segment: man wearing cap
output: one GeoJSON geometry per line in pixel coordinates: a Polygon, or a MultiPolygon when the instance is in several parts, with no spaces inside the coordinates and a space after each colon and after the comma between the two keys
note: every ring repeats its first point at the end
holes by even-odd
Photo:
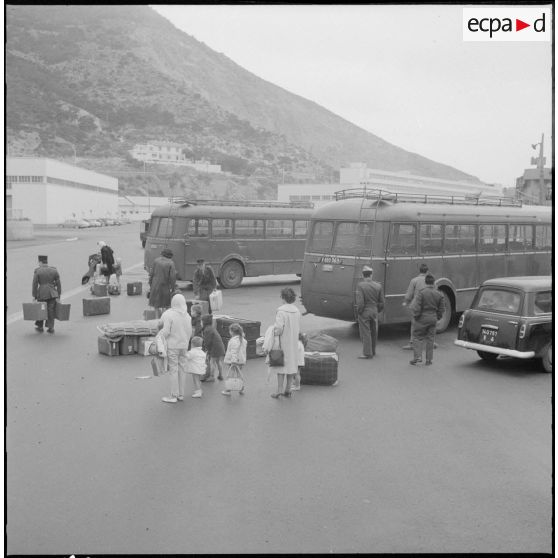
{"type": "MultiPolygon", "coordinates": [[[[61,285],[59,273],[56,268],[48,265],[48,256],[38,255],[39,267],[35,268],[32,285],[32,296],[34,300],[47,302],[47,316],[46,325],[48,333],[54,334],[54,323],[57,299],[61,296],[61,285]]],[[[35,327],[39,332],[43,332],[43,320],[39,320],[35,322],[35,327]]]]}
{"type": "MultiPolygon", "coordinates": [[[[204,300],[209,302],[209,296],[217,286],[216,278],[213,270],[210,265],[207,265],[203,259],[197,259],[197,268],[193,275],[193,291],[196,298],[200,300],[204,300]]],[[[211,313],[211,307],[208,312],[211,313]]]]}
{"type": "Polygon", "coordinates": [[[160,256],[155,259],[149,273],[149,284],[150,288],[149,297],[149,305],[155,308],[162,309],[170,308],[172,294],[176,288],[176,270],[174,262],[172,259],[173,255],[173,251],[165,247],[162,251],[160,256]]]}
{"type": "MultiPolygon", "coordinates": [[[[410,306],[419,291],[425,287],[425,278],[428,271],[428,267],[426,264],[422,263],[419,268],[419,275],[411,279],[402,306],[410,306]]],[[[403,349],[412,350],[413,348],[412,343],[413,341],[414,319],[411,315],[411,321],[410,340],[408,344],[402,347],[403,349]]]]}
{"type": "Polygon", "coordinates": [[[368,266],[364,266],[362,272],[363,280],[357,284],[356,293],[356,308],[358,319],[359,331],[363,347],[363,354],[357,358],[368,359],[375,356],[378,331],[378,314],[383,311],[384,305],[384,298],[381,284],[372,280],[373,269],[368,266]]]}

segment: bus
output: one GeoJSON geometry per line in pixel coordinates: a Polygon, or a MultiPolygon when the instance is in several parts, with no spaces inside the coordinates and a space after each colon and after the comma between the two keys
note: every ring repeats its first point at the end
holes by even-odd
{"type": "Polygon", "coordinates": [[[172,198],[170,204],[156,209],[152,213],[146,237],[144,256],[144,269],[149,270],[155,258],[159,256],[164,247],[172,250],[178,279],[191,282],[198,258],[203,258],[214,270],[221,287],[229,289],[239,287],[244,277],[283,274],[301,274],[308,225],[313,206],[309,204],[260,201],[184,200],[172,198]]]}
{"type": "Polygon", "coordinates": [[[361,271],[364,264],[373,267],[373,279],[382,283],[385,297],[385,307],[379,323],[410,322],[410,311],[402,305],[411,278],[418,275],[419,264],[425,263],[436,279],[436,285],[445,297],[446,312],[437,325],[437,331],[444,331],[455,314],[468,308],[479,285],[486,279],[494,277],[550,274],[552,251],[551,206],[523,206],[512,199],[405,194],[357,188],[335,192],[335,201],[314,210],[304,256],[301,291],[302,302],[309,314],[356,322],[355,305],[356,284],[362,279],[361,271]]]}

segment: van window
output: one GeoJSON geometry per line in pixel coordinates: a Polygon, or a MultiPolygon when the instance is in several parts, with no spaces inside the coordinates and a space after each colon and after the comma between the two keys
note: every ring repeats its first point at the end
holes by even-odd
{"type": "Polygon", "coordinates": [[[476,226],[463,224],[459,225],[445,225],[444,251],[447,253],[474,253],[476,250],[475,246],[476,236],[476,226]]]}
{"type": "Polygon", "coordinates": [[[479,225],[479,252],[483,253],[500,252],[504,252],[506,249],[506,225],[479,225]]]}
{"type": "Polygon", "coordinates": [[[149,230],[148,234],[152,236],[156,236],[159,223],[159,217],[152,217],[150,222],[149,225],[149,230]]]}
{"type": "Polygon", "coordinates": [[[160,219],[159,226],[157,230],[156,236],[169,238],[172,237],[173,233],[174,219],[172,218],[162,217],[160,219]]]}
{"type": "Polygon", "coordinates": [[[422,255],[435,254],[441,254],[442,250],[442,224],[420,224],[420,249],[422,255]]]}
{"type": "Polygon", "coordinates": [[[553,299],[551,291],[545,291],[541,292],[538,292],[535,294],[534,307],[535,314],[548,313],[552,312],[553,308],[553,299]]]}
{"type": "Polygon", "coordinates": [[[189,236],[202,237],[209,237],[209,219],[204,219],[194,218],[189,220],[188,232],[189,236]]]}
{"type": "Polygon", "coordinates": [[[515,293],[495,287],[488,287],[483,289],[480,297],[476,305],[476,308],[483,310],[498,312],[503,312],[518,313],[521,301],[521,297],[519,293],[515,293]]]}
{"type": "Polygon", "coordinates": [[[514,251],[533,250],[533,225],[509,225],[509,238],[508,242],[510,251],[514,251]]]}
{"type": "Polygon", "coordinates": [[[266,238],[291,238],[293,234],[293,222],[290,220],[270,220],[272,219],[266,221],[266,232],[265,234],[266,238]]]}
{"type": "Polygon", "coordinates": [[[308,221],[295,221],[294,228],[295,238],[304,238],[307,236],[308,228],[308,221]]]}
{"type": "Polygon", "coordinates": [[[235,223],[234,233],[235,237],[243,238],[247,237],[264,238],[264,221],[255,219],[247,219],[243,220],[237,219],[235,223]]]}
{"type": "Polygon", "coordinates": [[[390,245],[390,253],[393,255],[416,255],[416,226],[413,224],[400,224],[394,223],[392,226],[392,231],[390,245]]]}
{"type": "Polygon", "coordinates": [[[320,221],[316,221],[313,226],[312,235],[309,247],[309,251],[314,251],[320,253],[330,253],[331,249],[333,234],[333,222],[320,221]]]}
{"type": "Polygon", "coordinates": [[[212,224],[212,235],[214,238],[227,237],[232,237],[232,219],[213,219],[212,224]]]}

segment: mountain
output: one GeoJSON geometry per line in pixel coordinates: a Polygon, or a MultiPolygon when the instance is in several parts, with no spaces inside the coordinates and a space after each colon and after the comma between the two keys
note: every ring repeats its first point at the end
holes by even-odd
{"type": "Polygon", "coordinates": [[[302,175],[315,182],[329,181],[340,167],[352,161],[366,162],[369,167],[456,180],[478,180],[456,169],[403,150],[362,129],[314,103],[263,80],[178,29],[148,6],[59,5],[55,6],[6,5],[6,136],[10,154],[24,154],[69,159],[78,154],[80,164],[104,172],[118,173],[125,191],[141,191],[141,181],[150,180],[194,193],[218,177],[201,177],[195,171],[173,167],[149,169],[153,174],[142,177],[138,163],[127,154],[134,144],[157,140],[183,143],[189,157],[217,162],[227,172],[225,190],[244,185],[251,196],[267,197],[280,179],[293,181],[302,175]]]}

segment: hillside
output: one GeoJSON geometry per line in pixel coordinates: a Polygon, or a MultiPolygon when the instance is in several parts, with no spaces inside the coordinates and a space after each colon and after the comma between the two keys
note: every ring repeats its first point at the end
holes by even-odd
{"type": "MultiPolygon", "coordinates": [[[[223,166],[232,190],[236,187],[248,188],[251,195],[269,197],[279,180],[291,181],[302,174],[314,182],[331,181],[340,166],[352,161],[366,162],[370,167],[395,171],[406,170],[416,174],[451,179],[475,179],[463,172],[398,148],[346,121],[316,104],[286,91],[259,78],[180,30],[147,6],[8,6],[6,10],[6,133],[10,153],[72,159],[75,151],[80,165],[106,172],[116,172],[127,191],[136,191],[147,176],[140,174],[140,165],[127,155],[134,144],[157,139],[183,143],[195,159],[204,158],[223,166]]],[[[201,188],[199,173],[182,169],[157,167],[148,169],[175,189],[196,192],[201,188]]],[[[218,175],[210,175],[200,180],[208,187],[218,175]]]]}

